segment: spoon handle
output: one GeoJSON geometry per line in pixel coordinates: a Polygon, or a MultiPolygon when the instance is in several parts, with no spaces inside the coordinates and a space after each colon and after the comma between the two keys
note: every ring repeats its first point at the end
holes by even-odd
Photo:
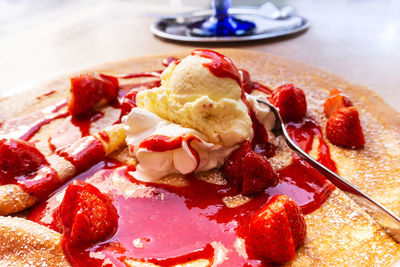
{"type": "Polygon", "coordinates": [[[400,219],[390,211],[353,185],[335,173],[330,170],[303,151],[289,136],[284,124],[276,107],[269,103],[264,101],[258,100],[258,102],[267,105],[274,114],[276,118],[274,132],[278,135],[282,136],[289,147],[292,150],[305,161],[323,175],[331,182],[348,196],[374,219],[396,242],[400,243],[400,219]]]}

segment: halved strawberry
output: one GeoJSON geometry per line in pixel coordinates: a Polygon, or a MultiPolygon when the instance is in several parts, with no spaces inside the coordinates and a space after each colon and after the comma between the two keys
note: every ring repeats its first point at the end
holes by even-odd
{"type": "Polygon", "coordinates": [[[118,225],[118,214],[110,198],[103,194],[95,187],[87,183],[80,181],[74,181],[67,188],[62,202],[59,207],[58,215],[61,219],[62,227],[57,227],[63,229],[64,236],[67,240],[67,242],[81,246],[88,246],[93,243],[103,241],[110,237],[116,232],[118,225]]]}
{"type": "Polygon", "coordinates": [[[74,116],[81,115],[85,115],[94,108],[101,105],[106,104],[113,99],[117,97],[119,86],[117,78],[111,76],[100,74],[82,74],[71,78],[71,82],[70,95],[68,102],[68,110],[70,114],[74,116]]]}
{"type": "Polygon", "coordinates": [[[326,132],[328,140],[333,144],[343,147],[347,148],[356,149],[361,148],[365,145],[365,141],[362,128],[360,123],[359,114],[355,107],[344,107],[334,112],[328,120],[326,127],[326,132]]]}
{"type": "MultiPolygon", "coordinates": [[[[42,153],[32,144],[18,139],[2,139],[0,142],[0,173],[2,173],[1,177],[12,177],[31,174],[39,169],[41,165],[47,164],[46,160],[42,153]]],[[[0,185],[2,182],[0,180],[0,185]]]]}
{"type": "Polygon", "coordinates": [[[245,195],[249,195],[261,192],[270,187],[274,186],[278,183],[278,179],[272,168],[270,164],[266,158],[260,155],[255,152],[251,151],[246,154],[242,161],[241,165],[241,173],[243,181],[242,184],[242,193],[245,195]]]}
{"type": "Polygon", "coordinates": [[[249,228],[249,237],[247,241],[247,245],[254,253],[271,263],[275,263],[282,264],[291,260],[295,257],[295,249],[304,244],[307,229],[303,214],[297,204],[287,196],[283,195],[276,195],[268,201],[266,205],[254,214],[250,221],[249,228]]]}
{"type": "Polygon", "coordinates": [[[277,88],[273,93],[270,99],[270,103],[279,108],[279,112],[282,118],[285,122],[292,121],[297,121],[303,118],[307,111],[307,105],[305,95],[302,89],[296,87],[292,84],[286,84],[277,88]]]}
{"type": "Polygon", "coordinates": [[[230,184],[241,187],[243,179],[242,174],[242,162],[244,158],[248,152],[252,151],[251,143],[247,141],[246,141],[241,144],[239,148],[234,151],[230,154],[225,162],[224,167],[224,173],[226,178],[230,184]]]}
{"type": "Polygon", "coordinates": [[[353,104],[350,100],[347,95],[346,95],[341,91],[337,89],[332,89],[330,92],[330,96],[324,103],[324,112],[327,118],[329,118],[332,114],[338,110],[343,107],[346,107],[353,106],[353,104]]]}

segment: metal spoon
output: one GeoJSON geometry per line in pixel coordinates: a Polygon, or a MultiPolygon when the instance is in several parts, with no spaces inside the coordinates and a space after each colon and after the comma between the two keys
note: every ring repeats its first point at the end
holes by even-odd
{"type": "Polygon", "coordinates": [[[350,197],[355,202],[375,220],[396,242],[400,243],[400,219],[390,211],[353,185],[321,164],[310,156],[299,147],[295,143],[289,136],[282,119],[276,107],[266,101],[256,100],[260,103],[268,106],[276,117],[275,124],[273,131],[276,136],[282,136],[289,147],[298,155],[310,165],[323,175],[331,182],[350,197]]]}

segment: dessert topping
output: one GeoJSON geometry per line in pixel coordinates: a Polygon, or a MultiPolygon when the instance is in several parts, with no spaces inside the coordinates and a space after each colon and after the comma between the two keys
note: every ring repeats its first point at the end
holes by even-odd
{"type": "Polygon", "coordinates": [[[266,205],[254,214],[250,221],[249,228],[249,238],[247,244],[256,254],[269,262],[282,264],[291,260],[295,257],[295,250],[305,243],[306,231],[306,225],[303,214],[297,204],[287,196],[283,195],[276,195],[268,201],[266,205]]]}
{"type": "Polygon", "coordinates": [[[346,95],[341,91],[337,89],[332,89],[330,92],[330,96],[324,103],[324,112],[327,118],[328,118],[335,112],[341,108],[346,107],[353,106],[353,105],[351,101],[347,95],[346,95]]]}
{"type": "Polygon", "coordinates": [[[126,141],[129,147],[130,153],[136,157],[139,162],[135,174],[135,178],[144,181],[156,181],[171,173],[189,174],[195,171],[206,171],[217,167],[221,167],[229,153],[234,150],[237,146],[227,147],[211,143],[205,141],[206,137],[196,130],[184,127],[178,124],[172,123],[159,117],[155,114],[146,110],[138,108],[133,108],[130,114],[123,118],[124,127],[127,134],[126,141]]]}
{"type": "Polygon", "coordinates": [[[58,220],[62,225],[58,227],[63,233],[68,242],[84,247],[100,241],[104,241],[115,233],[118,226],[118,216],[117,211],[108,196],[104,195],[94,186],[81,181],[73,181],[66,190],[63,200],[60,205],[56,214],[59,218],[58,220]]]}
{"type": "Polygon", "coordinates": [[[80,139],[69,146],[68,146],[56,151],[58,155],[63,157],[74,165],[78,172],[85,170],[101,160],[105,157],[105,149],[102,142],[94,136],[87,136],[80,139]]]}
{"type": "Polygon", "coordinates": [[[279,108],[279,112],[282,118],[285,122],[294,121],[298,121],[304,117],[306,113],[307,109],[307,105],[305,95],[302,89],[296,87],[292,84],[286,84],[277,88],[273,93],[270,99],[270,103],[279,108]]]}
{"type": "Polygon", "coordinates": [[[213,53],[209,51],[204,54],[197,52],[181,60],[179,64],[171,63],[164,71],[161,76],[161,86],[150,90],[140,91],[135,98],[138,107],[149,111],[168,121],[196,130],[207,137],[207,141],[229,147],[241,143],[251,136],[252,128],[247,106],[242,100],[242,92],[240,78],[235,66],[229,60],[218,61],[219,55],[209,56],[213,53]],[[233,65],[228,68],[228,62],[233,65]],[[213,60],[217,60],[215,64],[213,60]]]}
{"type": "Polygon", "coordinates": [[[266,158],[252,151],[247,153],[242,162],[242,174],[243,178],[242,189],[242,193],[245,195],[251,195],[256,193],[261,192],[270,187],[274,186],[278,183],[278,179],[272,168],[270,164],[266,158]]]}
{"type": "Polygon", "coordinates": [[[334,144],[345,148],[358,149],[364,147],[365,141],[359,117],[359,114],[355,107],[343,107],[332,114],[328,121],[326,125],[326,129],[327,137],[330,142],[334,144]]]}
{"type": "Polygon", "coordinates": [[[239,148],[233,151],[229,156],[225,162],[224,167],[224,173],[225,177],[232,186],[238,186],[239,190],[241,188],[243,180],[242,173],[242,162],[244,158],[248,152],[252,151],[252,148],[250,142],[246,141],[241,144],[239,148]]]}
{"type": "Polygon", "coordinates": [[[68,110],[71,115],[74,116],[84,115],[91,111],[94,108],[108,103],[112,100],[117,97],[118,93],[119,85],[118,79],[114,77],[108,75],[100,74],[82,74],[71,78],[70,98],[68,102],[68,110]]]}
{"type": "Polygon", "coordinates": [[[244,195],[251,195],[263,191],[268,188],[276,185],[278,181],[277,177],[267,159],[264,157],[252,151],[251,145],[249,142],[245,142],[240,145],[240,147],[231,153],[225,163],[224,168],[224,173],[226,178],[232,185],[237,187],[244,195]]]}

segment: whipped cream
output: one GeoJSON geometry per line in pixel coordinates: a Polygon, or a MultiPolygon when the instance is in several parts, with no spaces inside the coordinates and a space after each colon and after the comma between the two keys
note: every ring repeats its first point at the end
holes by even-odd
{"type": "MultiPolygon", "coordinates": [[[[147,182],[155,182],[170,174],[179,173],[184,175],[195,172],[207,171],[222,166],[229,155],[232,151],[238,148],[239,144],[228,147],[219,144],[215,144],[208,141],[206,136],[196,130],[182,126],[161,118],[157,115],[151,112],[141,108],[133,108],[130,114],[122,118],[127,137],[126,139],[131,155],[135,156],[139,163],[134,173],[134,177],[139,180],[147,182]],[[146,140],[154,136],[163,136],[170,139],[175,139],[190,136],[194,138],[182,138],[181,146],[172,150],[160,151],[154,151],[150,150],[140,145],[146,140]]],[[[268,106],[258,103],[257,98],[267,102],[266,95],[258,91],[253,91],[252,94],[246,94],[250,109],[254,112],[258,121],[264,125],[271,143],[276,144],[276,138],[271,131],[274,127],[275,117],[268,106]]],[[[253,134],[251,133],[247,140],[251,141],[253,134]]]]}
{"type": "Polygon", "coordinates": [[[220,145],[207,142],[206,137],[196,130],[179,125],[163,119],[151,112],[140,108],[134,108],[129,115],[125,116],[122,120],[127,136],[126,140],[131,154],[135,156],[139,163],[134,173],[134,177],[139,180],[149,182],[154,182],[159,180],[169,174],[175,173],[188,174],[197,171],[205,171],[222,166],[225,160],[232,151],[236,149],[238,145],[227,147],[220,145]],[[144,141],[152,136],[164,136],[173,139],[185,136],[191,136],[194,138],[182,138],[181,146],[172,150],[160,151],[153,151],[141,146],[144,141]]]}

